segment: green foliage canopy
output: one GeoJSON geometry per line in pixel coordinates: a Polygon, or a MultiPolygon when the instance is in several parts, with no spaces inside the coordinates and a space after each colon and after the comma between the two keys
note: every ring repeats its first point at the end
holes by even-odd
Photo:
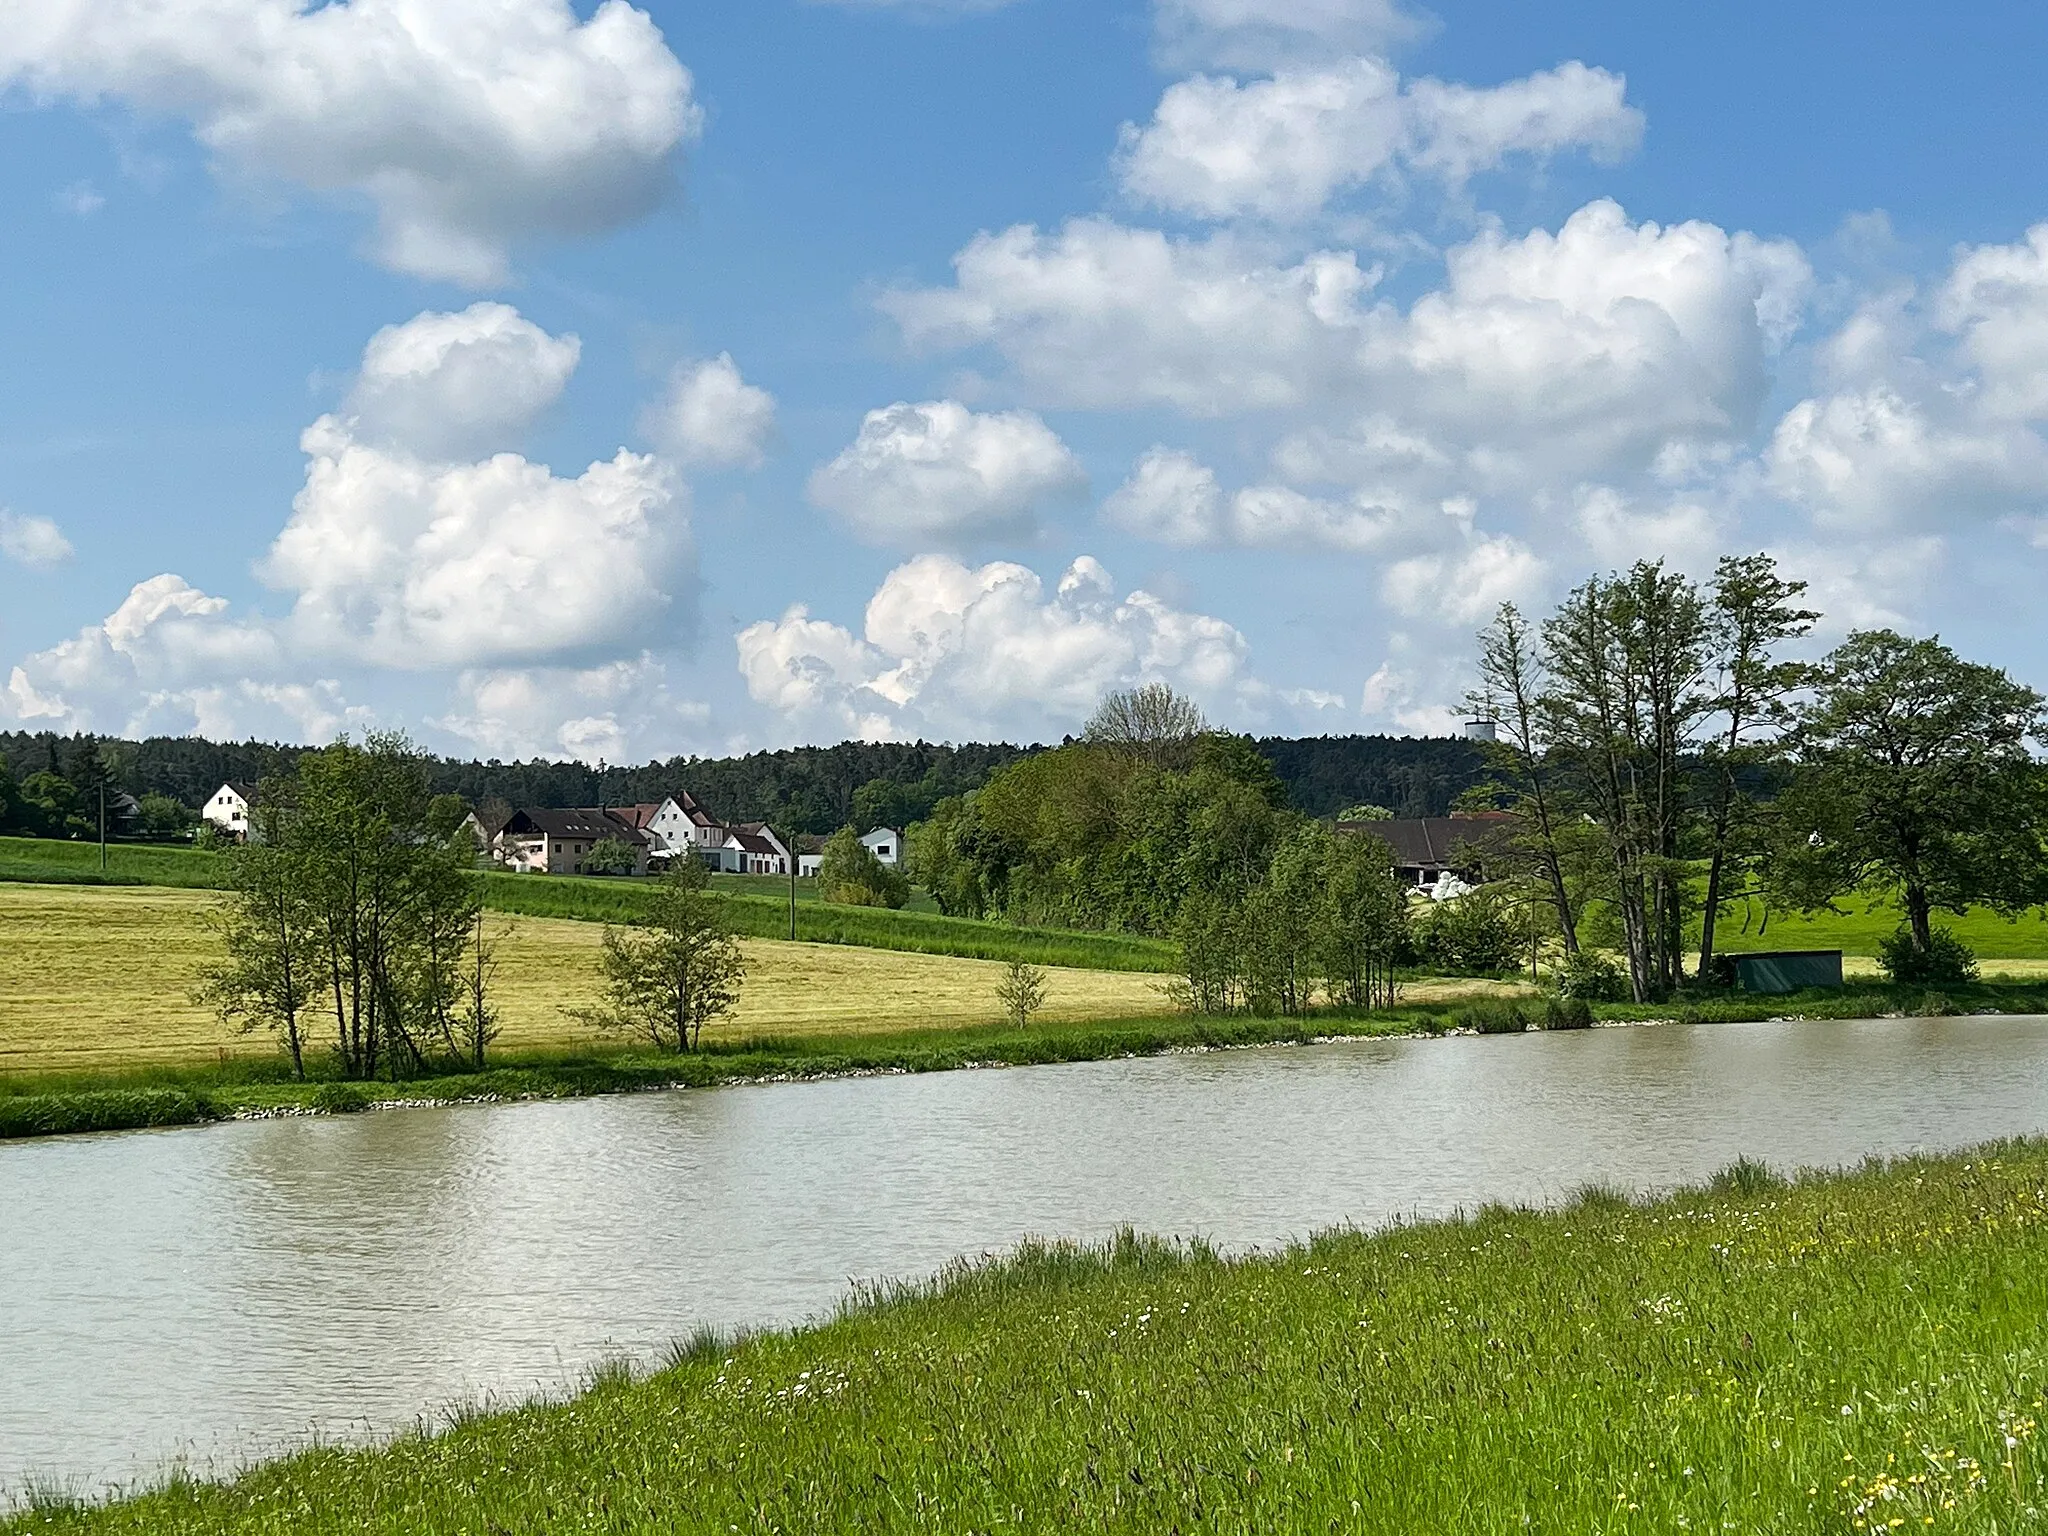
{"type": "Polygon", "coordinates": [[[1934,948],[1933,911],[1961,914],[1977,903],[2014,915],[2048,899],[2048,786],[2027,745],[2048,730],[2042,695],[1989,666],[1967,662],[1937,639],[1914,639],[1882,630],[1853,633],[1819,668],[1814,699],[1793,736],[1795,776],[1779,807],[1780,839],[1770,876],[1779,899],[1809,912],[1852,890],[1895,896],[1905,912],[1913,948],[1924,957],[1934,948]]]}

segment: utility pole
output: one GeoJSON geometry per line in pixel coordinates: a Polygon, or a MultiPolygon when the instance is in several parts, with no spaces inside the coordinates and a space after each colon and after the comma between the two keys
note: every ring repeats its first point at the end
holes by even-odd
{"type": "Polygon", "coordinates": [[[790,941],[795,942],[797,938],[797,883],[798,855],[797,834],[792,825],[788,830],[786,845],[790,882],[790,941]]]}

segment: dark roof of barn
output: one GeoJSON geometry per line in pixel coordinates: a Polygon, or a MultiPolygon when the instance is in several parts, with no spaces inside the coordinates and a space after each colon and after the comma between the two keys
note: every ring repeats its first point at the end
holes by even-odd
{"type": "Polygon", "coordinates": [[[1467,848],[1498,836],[1512,817],[1495,813],[1462,817],[1405,818],[1338,822],[1338,830],[1345,834],[1374,836],[1385,842],[1392,851],[1397,868],[1451,869],[1470,860],[1467,848]]]}

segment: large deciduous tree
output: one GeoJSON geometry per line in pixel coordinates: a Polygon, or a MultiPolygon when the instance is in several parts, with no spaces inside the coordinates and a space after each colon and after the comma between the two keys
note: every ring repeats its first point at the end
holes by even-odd
{"type": "Polygon", "coordinates": [[[1553,916],[1565,954],[1578,953],[1577,900],[1566,872],[1574,829],[1550,753],[1547,713],[1542,704],[1545,682],[1537,641],[1518,607],[1506,602],[1478,638],[1479,686],[1467,696],[1470,709],[1496,726],[1497,738],[1487,752],[1489,767],[1508,790],[1518,829],[1510,840],[1513,852],[1527,857],[1553,916]]]}
{"type": "Polygon", "coordinates": [[[1854,633],[1818,667],[1812,701],[1791,738],[1797,770],[1779,811],[1780,846],[1772,866],[1772,886],[1781,899],[1810,911],[1856,889],[1894,899],[1903,908],[1913,950],[1924,957],[1934,944],[1933,913],[1960,913],[1979,903],[2013,915],[2048,900],[2048,792],[2029,746],[2047,726],[2042,695],[1993,667],[1967,662],[1936,638],[1915,640],[1885,629],[1854,633]]]}
{"type": "Polygon", "coordinates": [[[1084,729],[1083,741],[1134,756],[1160,769],[1185,768],[1190,764],[1196,740],[1209,728],[1198,705],[1163,683],[1155,683],[1106,695],[1084,729]]]}

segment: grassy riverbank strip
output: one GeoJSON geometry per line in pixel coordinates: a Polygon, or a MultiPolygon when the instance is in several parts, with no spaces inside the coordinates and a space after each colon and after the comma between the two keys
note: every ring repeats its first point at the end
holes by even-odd
{"type": "MultiPolygon", "coordinates": [[[[1498,1013],[1501,1004],[1409,1004],[1378,1012],[1271,1018],[1172,1015],[1116,1021],[980,1027],[722,1041],[686,1055],[604,1048],[504,1051],[481,1072],[449,1071],[389,1082],[292,1081],[279,1058],[231,1058],[216,1065],[59,1074],[0,1074],[0,1139],[195,1125],[242,1117],[299,1113],[351,1113],[387,1105],[570,1098],[671,1088],[953,1070],[974,1066],[1025,1066],[1354,1038],[1439,1036],[1470,1029],[1478,1013],[1498,1013]]],[[[1735,1023],[1784,1018],[1831,1020],[1927,1014],[2048,1014],[2048,985],[1989,983],[1943,995],[1874,986],[1765,999],[1736,995],[1680,1006],[1604,1005],[1596,1010],[1603,1024],[1735,1023]]],[[[1533,1015],[1541,1006],[1525,1000],[1519,1007],[1533,1015]]]]}
{"type": "Polygon", "coordinates": [[[2034,1141],[1785,1182],[1755,1164],[1737,1164],[1704,1189],[1639,1203],[1596,1190],[1549,1214],[1490,1208],[1467,1219],[1325,1236],[1281,1253],[1238,1260],[1131,1236],[1098,1251],[1046,1246],[855,1300],[829,1324],[738,1341],[697,1340],[651,1377],[610,1370],[575,1399],[480,1415],[373,1450],[316,1449],[219,1484],[182,1480],[129,1501],[90,1509],[49,1494],[7,1529],[20,1532],[902,1531],[1559,1532],[2005,1532],[2038,1528],[2048,1501],[2048,1145],[2034,1141]]]}
{"type": "Polygon", "coordinates": [[[1350,1035],[1414,1031],[1414,1018],[1390,1015],[1364,1017],[1338,1025],[1326,1020],[1172,1017],[1074,1025],[996,1026],[865,1036],[821,1036],[722,1043],[682,1055],[631,1050],[505,1052],[487,1070],[364,1083],[291,1080],[278,1061],[231,1061],[215,1067],[0,1078],[0,1139],[203,1123],[238,1117],[294,1113],[347,1113],[392,1105],[562,1098],[755,1082],[943,1071],[978,1066],[1019,1066],[1154,1055],[1173,1051],[1308,1042],[1338,1029],[1350,1035]]]}

